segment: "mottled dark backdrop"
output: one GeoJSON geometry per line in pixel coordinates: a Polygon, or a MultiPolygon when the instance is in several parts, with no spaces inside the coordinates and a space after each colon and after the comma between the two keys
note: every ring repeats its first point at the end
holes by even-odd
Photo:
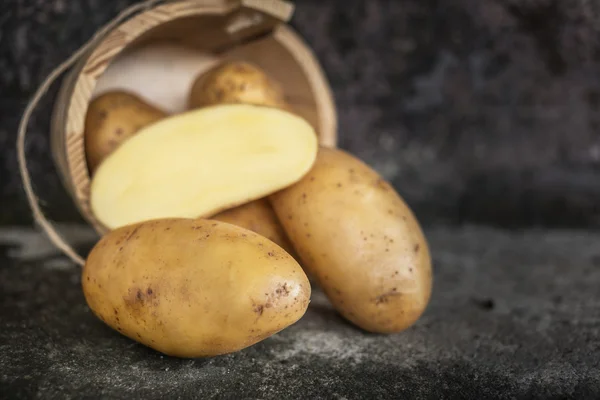
{"type": "MultiPolygon", "coordinates": [[[[538,225],[600,227],[600,4],[599,0],[340,0],[334,1],[298,0],[293,25],[314,48],[334,88],[339,111],[341,146],[359,155],[391,180],[425,224],[476,222],[511,227],[538,225]]],[[[27,223],[29,218],[16,169],[14,143],[18,121],[26,101],[47,73],[83,43],[101,26],[134,0],[3,0],[0,4],[0,206],[0,222],[27,223]]],[[[32,123],[28,152],[36,185],[55,219],[77,218],[57,179],[48,154],[48,124],[54,89],[32,123]]]]}

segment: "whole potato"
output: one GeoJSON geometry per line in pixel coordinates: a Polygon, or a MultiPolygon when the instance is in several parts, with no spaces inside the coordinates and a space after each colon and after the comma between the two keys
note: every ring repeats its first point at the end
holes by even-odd
{"type": "Polygon", "coordinates": [[[281,88],[278,83],[272,80],[259,68],[247,62],[232,61],[219,64],[201,75],[196,79],[192,87],[189,100],[189,107],[194,108],[217,104],[232,103],[240,103],[269,106],[283,108],[288,108],[281,88]]]}
{"type": "Polygon", "coordinates": [[[348,320],[367,331],[382,333],[398,332],[412,325],[423,313],[430,298],[432,283],[431,261],[428,246],[419,224],[410,209],[389,184],[363,162],[340,150],[321,148],[313,168],[302,180],[270,197],[274,209],[309,274],[313,275],[336,309],[348,320]]]}
{"type": "Polygon", "coordinates": [[[107,92],[97,97],[90,103],[85,122],[85,131],[84,138],[86,154],[90,171],[95,171],[99,164],[123,142],[136,133],[142,128],[167,116],[165,112],[145,102],[137,96],[131,93],[119,90],[107,92]]]}
{"type": "Polygon", "coordinates": [[[93,313],[111,327],[128,337],[167,355],[182,357],[205,357],[234,352],[254,344],[293,324],[302,317],[308,306],[311,290],[306,276],[295,260],[274,243],[252,232],[233,225],[213,220],[159,219],[119,228],[104,236],[91,251],[83,269],[82,284],[86,300],[93,313]]]}
{"type": "Polygon", "coordinates": [[[222,212],[210,218],[212,219],[233,224],[252,231],[272,241],[291,254],[295,252],[285,232],[279,222],[276,215],[267,199],[263,198],[222,212]]]}

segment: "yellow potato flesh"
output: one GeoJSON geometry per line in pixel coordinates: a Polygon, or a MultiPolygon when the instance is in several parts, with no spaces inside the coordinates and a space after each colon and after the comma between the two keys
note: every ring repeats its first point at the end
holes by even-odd
{"type": "Polygon", "coordinates": [[[193,218],[211,215],[221,211],[268,195],[301,179],[314,163],[317,151],[317,136],[313,128],[303,119],[283,110],[252,105],[232,104],[207,107],[164,119],[143,129],[124,143],[99,166],[91,185],[91,208],[97,219],[109,229],[154,218],[180,217],[193,218]]]}

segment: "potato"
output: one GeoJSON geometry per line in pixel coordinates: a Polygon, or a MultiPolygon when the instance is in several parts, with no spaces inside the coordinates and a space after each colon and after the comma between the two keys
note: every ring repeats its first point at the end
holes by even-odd
{"type": "Polygon", "coordinates": [[[275,211],[302,261],[303,266],[322,288],[336,309],[348,320],[367,331],[379,333],[389,333],[401,331],[412,325],[423,313],[430,299],[432,284],[431,260],[426,239],[413,213],[392,187],[373,170],[359,160],[341,150],[321,148],[313,169],[299,182],[269,197],[275,211]]]}
{"type": "Polygon", "coordinates": [[[151,219],[175,217],[194,218],[212,215],[224,210],[264,197],[297,181],[309,171],[316,157],[318,146],[315,131],[309,123],[294,114],[274,108],[249,105],[233,104],[207,107],[166,118],[143,129],[120,146],[100,165],[92,180],[90,202],[92,211],[100,223],[110,229],[151,219]]]}
{"type": "Polygon", "coordinates": [[[128,337],[167,355],[181,357],[205,357],[234,352],[252,345],[295,323],[302,317],[308,306],[311,290],[306,276],[295,260],[274,243],[252,232],[230,224],[210,220],[160,219],[123,227],[104,236],[91,251],[83,269],[82,286],[86,301],[93,313],[108,325],[128,337]]]}
{"type": "Polygon", "coordinates": [[[84,139],[88,166],[91,172],[95,171],[99,164],[123,142],[144,127],[166,117],[166,113],[159,109],[146,103],[136,95],[125,91],[111,91],[97,97],[90,103],[88,111],[86,115],[84,139]]]}
{"type": "Polygon", "coordinates": [[[262,70],[250,63],[237,61],[230,61],[218,65],[198,77],[192,86],[189,101],[189,107],[194,108],[217,104],[232,103],[239,103],[261,105],[283,108],[288,108],[280,85],[269,78],[262,70]]]}
{"type": "Polygon", "coordinates": [[[233,224],[252,231],[269,239],[291,254],[295,252],[285,232],[279,222],[268,200],[263,198],[243,205],[235,208],[224,211],[212,217],[212,219],[233,224]]]}
{"type": "MultiPolygon", "coordinates": [[[[281,90],[277,84],[269,79],[266,74],[257,67],[245,62],[226,62],[215,67],[204,74],[199,76],[194,85],[190,98],[190,107],[200,107],[217,104],[238,103],[271,106],[286,109],[281,90]]],[[[259,199],[235,208],[229,209],[211,218],[234,224],[250,230],[268,238],[293,255],[293,249],[270,204],[266,199],[259,199]]]]}

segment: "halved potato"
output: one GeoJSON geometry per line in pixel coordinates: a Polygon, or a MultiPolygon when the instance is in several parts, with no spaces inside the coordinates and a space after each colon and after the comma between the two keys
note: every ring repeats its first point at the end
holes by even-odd
{"type": "Polygon", "coordinates": [[[124,143],[99,166],[91,185],[91,208],[99,222],[109,229],[156,218],[177,217],[194,218],[213,215],[223,210],[266,196],[299,180],[309,171],[315,160],[318,148],[316,132],[307,121],[293,114],[276,108],[239,104],[228,104],[208,107],[169,117],[144,128],[124,143]]]}

